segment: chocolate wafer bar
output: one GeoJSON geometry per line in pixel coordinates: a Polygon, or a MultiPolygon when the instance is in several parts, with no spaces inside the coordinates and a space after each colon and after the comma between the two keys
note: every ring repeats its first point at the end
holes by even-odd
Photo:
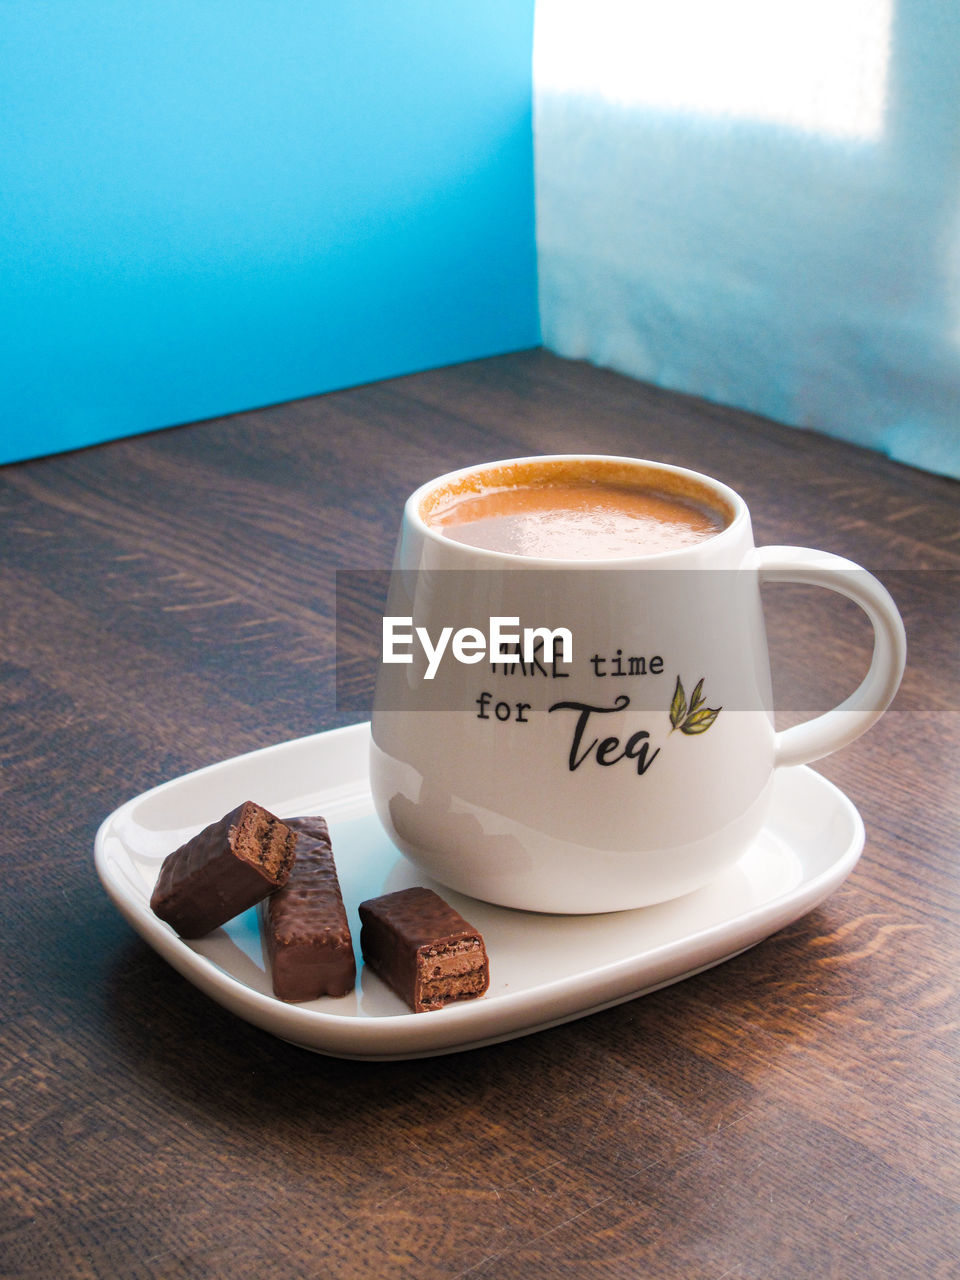
{"type": "Polygon", "coordinates": [[[185,938],[200,938],[252,906],[286,882],[295,856],[296,833],[256,802],[246,801],[217,822],[213,823],[165,858],[149,904],[155,913],[185,938]]]}
{"type": "Polygon", "coordinates": [[[323,996],[342,997],[354,989],[356,966],[350,929],[345,911],[327,825],[321,816],[284,819],[287,825],[297,833],[296,857],[287,883],[262,903],[261,926],[265,950],[269,961],[274,994],[281,999],[294,1002],[310,1000],[323,996]]]}
{"type": "Polygon", "coordinates": [[[420,886],[368,900],[359,906],[363,960],[416,1012],[438,1010],[453,1002],[481,996],[489,986],[489,963],[482,935],[436,893],[420,886]]]}

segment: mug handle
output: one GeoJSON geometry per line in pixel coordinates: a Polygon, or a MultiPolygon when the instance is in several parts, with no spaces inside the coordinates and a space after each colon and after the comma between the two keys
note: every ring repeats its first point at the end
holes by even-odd
{"type": "Polygon", "coordinates": [[[872,726],[889,706],[901,682],[906,660],[906,638],[902,619],[890,594],[874,576],[852,561],[830,553],[790,546],[769,546],[752,550],[743,565],[756,571],[759,582],[794,582],[824,587],[850,598],[866,612],[874,628],[874,648],[869,671],[855,691],[833,710],[775,734],[775,764],[779,766],[801,765],[819,759],[851,742],[872,726]]]}

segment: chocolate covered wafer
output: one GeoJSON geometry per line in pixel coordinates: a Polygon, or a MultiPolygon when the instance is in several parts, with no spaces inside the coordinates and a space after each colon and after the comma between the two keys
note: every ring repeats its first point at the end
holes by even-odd
{"type": "Polygon", "coordinates": [[[154,912],[185,938],[200,938],[257,903],[286,882],[295,856],[296,833],[261,806],[248,800],[181,846],[164,860],[150,903],[154,912]]]}
{"type": "Polygon", "coordinates": [[[489,985],[489,965],[483,938],[465,919],[431,889],[415,887],[368,900],[359,906],[363,960],[416,1012],[438,1010],[453,1002],[483,995],[489,985]]]}
{"type": "Polygon", "coordinates": [[[261,917],[264,945],[269,963],[274,994],[282,1000],[298,1002],[325,996],[339,997],[348,994],[355,986],[356,966],[351,935],[341,893],[328,828],[323,817],[285,818],[286,824],[297,833],[296,859],[286,884],[262,904],[261,917]]]}

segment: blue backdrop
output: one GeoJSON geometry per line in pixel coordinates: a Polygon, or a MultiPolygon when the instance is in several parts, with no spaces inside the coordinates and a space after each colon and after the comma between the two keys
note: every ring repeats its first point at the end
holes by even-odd
{"type": "Polygon", "coordinates": [[[513,349],[544,344],[657,383],[853,439],[922,466],[960,476],[960,7],[933,0],[726,0],[592,0],[536,0],[538,57],[533,68],[533,0],[0,0],[0,462],[513,349]]]}
{"type": "Polygon", "coordinates": [[[532,0],[164,0],[0,0],[0,119],[0,277],[0,461],[20,458],[538,343],[531,111],[532,0]]]}

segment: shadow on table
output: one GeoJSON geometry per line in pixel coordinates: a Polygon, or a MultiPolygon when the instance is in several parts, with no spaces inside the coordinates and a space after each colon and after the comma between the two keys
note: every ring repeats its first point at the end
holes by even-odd
{"type": "Polygon", "coordinates": [[[234,1016],[192,986],[137,939],[131,937],[108,969],[107,1027],[118,1055],[147,1087],[200,1104],[211,1118],[248,1116],[264,1126],[321,1114],[350,1128],[368,1105],[382,1112],[385,1097],[408,1098],[425,1093],[465,1101],[514,1087],[529,1093],[552,1075],[589,1078],[611,1068],[660,1082],[666,1077],[681,1081],[683,1058],[706,1052],[722,1064],[726,1049],[738,1059],[737,1072],[745,1082],[769,1069],[778,1049],[844,994],[844,976],[824,965],[824,942],[835,930],[829,910],[821,908],[737,958],[668,988],[559,1027],[481,1049],[424,1059],[390,1062],[352,1061],[323,1056],[288,1044],[234,1016]],[[756,1055],[744,1054],[744,1029],[747,1025],[756,1055]]]}

